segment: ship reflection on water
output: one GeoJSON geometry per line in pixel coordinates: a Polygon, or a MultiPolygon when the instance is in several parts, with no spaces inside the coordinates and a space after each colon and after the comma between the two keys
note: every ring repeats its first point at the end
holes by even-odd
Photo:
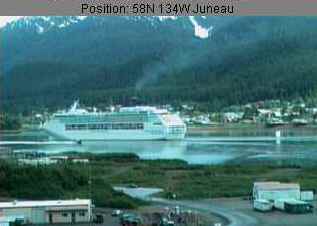
{"type": "Polygon", "coordinates": [[[15,150],[30,150],[39,151],[47,153],[76,152],[107,153],[134,153],[143,159],[179,159],[184,160],[191,164],[240,164],[268,162],[276,164],[295,164],[299,165],[304,164],[317,164],[317,140],[313,137],[308,138],[294,137],[288,141],[282,141],[281,145],[269,139],[260,141],[256,139],[246,141],[242,138],[238,138],[230,141],[217,137],[189,137],[181,141],[92,141],[88,141],[84,142],[80,145],[73,143],[48,144],[48,142],[42,144],[41,141],[47,141],[52,139],[42,132],[26,132],[17,135],[9,134],[1,134],[1,140],[16,141],[39,141],[39,144],[24,144],[10,145],[15,150]]]}

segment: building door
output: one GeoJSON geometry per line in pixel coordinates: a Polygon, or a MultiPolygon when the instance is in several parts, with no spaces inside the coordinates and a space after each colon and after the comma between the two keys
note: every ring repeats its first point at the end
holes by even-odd
{"type": "Polygon", "coordinates": [[[75,212],[72,212],[71,215],[71,221],[72,223],[76,223],[76,217],[75,212]]]}
{"type": "Polygon", "coordinates": [[[52,224],[53,222],[53,218],[52,213],[49,213],[49,223],[52,224]]]}

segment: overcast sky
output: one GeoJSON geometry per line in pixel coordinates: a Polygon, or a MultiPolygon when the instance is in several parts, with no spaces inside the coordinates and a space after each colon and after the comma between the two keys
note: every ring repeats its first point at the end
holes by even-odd
{"type": "Polygon", "coordinates": [[[22,16],[0,16],[0,27],[3,27],[5,24],[14,20],[16,20],[22,16]]]}

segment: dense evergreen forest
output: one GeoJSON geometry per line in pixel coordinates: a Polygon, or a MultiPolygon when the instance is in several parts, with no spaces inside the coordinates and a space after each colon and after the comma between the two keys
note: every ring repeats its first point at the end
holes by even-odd
{"type": "Polygon", "coordinates": [[[5,70],[0,78],[4,88],[2,93],[3,107],[6,111],[20,112],[38,107],[65,107],[78,97],[86,105],[110,104],[108,103],[128,105],[132,97],[137,97],[143,104],[177,104],[187,102],[201,103],[211,110],[218,110],[226,106],[276,98],[281,99],[291,99],[301,97],[315,97],[317,85],[317,65],[314,61],[317,57],[316,26],[317,19],[313,17],[238,17],[238,18],[210,20],[212,23],[216,23],[210,38],[206,40],[198,40],[189,35],[184,19],[153,28],[143,21],[125,22],[122,18],[100,21],[94,18],[84,24],[65,31],[51,31],[40,37],[34,34],[28,36],[31,50],[21,46],[21,51],[7,49],[16,43],[16,47],[22,45],[20,40],[9,32],[5,32],[7,38],[13,38],[12,42],[4,42],[4,47],[12,57],[12,61],[5,61],[5,70]],[[123,28],[114,35],[104,31],[117,27],[123,28]],[[73,35],[88,29],[95,31],[83,36],[73,35]],[[63,38],[62,42],[55,37],[63,38]]]}
{"type": "Polygon", "coordinates": [[[6,114],[1,115],[0,113],[0,130],[17,130],[21,128],[21,123],[19,119],[13,116],[6,114]]]}

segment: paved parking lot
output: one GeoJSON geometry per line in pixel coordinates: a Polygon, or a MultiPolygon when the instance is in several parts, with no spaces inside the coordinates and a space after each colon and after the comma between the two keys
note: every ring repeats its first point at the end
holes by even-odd
{"type": "Polygon", "coordinates": [[[316,211],[317,204],[316,200],[314,203],[315,210],[313,213],[303,214],[290,214],[276,210],[271,212],[265,213],[258,212],[253,210],[251,202],[240,198],[226,198],[224,199],[216,199],[205,201],[206,202],[211,202],[212,204],[220,206],[233,211],[237,211],[247,215],[253,218],[257,221],[256,225],[265,226],[317,226],[317,209],[316,211]]]}

